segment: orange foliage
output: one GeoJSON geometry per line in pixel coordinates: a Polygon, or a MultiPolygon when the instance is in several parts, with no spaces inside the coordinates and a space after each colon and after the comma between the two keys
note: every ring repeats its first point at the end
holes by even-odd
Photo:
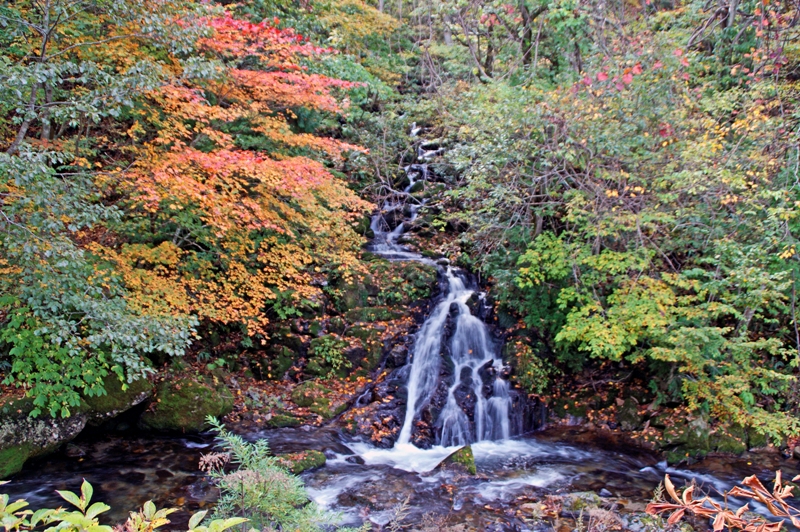
{"type": "Polygon", "coordinates": [[[331,164],[341,163],[343,153],[361,148],[328,138],[293,133],[291,126],[292,109],[302,107],[320,112],[339,112],[342,108],[333,90],[353,88],[354,84],[305,72],[298,60],[328,52],[311,45],[293,31],[279,29],[268,23],[254,24],[227,16],[205,20],[215,35],[199,40],[200,49],[222,61],[226,67],[214,81],[173,83],[149,95],[151,108],[141,114],[144,127],[155,131],[151,138],[138,152],[138,162],[120,175],[107,176],[117,191],[124,194],[132,210],[148,218],[157,231],[170,232],[171,240],[153,248],[134,246],[100,251],[115,263],[143,309],[197,314],[202,319],[223,323],[243,323],[250,334],[265,333],[267,307],[281,294],[289,294],[293,302],[314,302],[320,289],[311,285],[313,269],[346,269],[355,263],[361,240],[349,225],[371,208],[311,156],[326,157],[331,164]],[[248,129],[278,146],[276,154],[237,148],[234,137],[224,125],[246,123],[248,129]],[[286,150],[303,149],[309,156],[288,156],[286,150]],[[241,69],[244,57],[256,68],[241,69]]]}

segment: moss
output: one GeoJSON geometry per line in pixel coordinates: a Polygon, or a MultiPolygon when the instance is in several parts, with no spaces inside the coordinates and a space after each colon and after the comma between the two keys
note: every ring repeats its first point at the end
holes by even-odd
{"type": "Polygon", "coordinates": [[[284,375],[293,365],[296,357],[296,353],[288,347],[281,345],[272,345],[269,350],[269,356],[261,359],[261,377],[267,379],[274,380],[278,380],[282,379],[284,375]]]}
{"type": "Polygon", "coordinates": [[[328,394],[332,394],[331,390],[313,381],[308,381],[301,384],[292,391],[291,397],[294,403],[302,407],[310,407],[314,405],[316,401],[328,394]]]}
{"type": "Polygon", "coordinates": [[[233,397],[228,389],[224,386],[215,386],[190,378],[164,382],[158,388],[151,407],[143,414],[139,425],[149,430],[168,431],[197,432],[204,430],[207,426],[205,419],[209,415],[221,417],[229,413],[233,408],[233,397]]]}
{"type": "Polygon", "coordinates": [[[471,446],[467,445],[456,451],[446,458],[443,462],[445,464],[457,464],[461,466],[471,475],[475,475],[477,472],[474,456],[471,446]]]}
{"type": "Polygon", "coordinates": [[[6,478],[20,471],[27,459],[31,456],[32,446],[28,444],[24,443],[19,445],[16,445],[0,451],[0,479],[6,478]]]}
{"type": "Polygon", "coordinates": [[[143,401],[147,397],[152,394],[153,388],[153,384],[146,379],[142,378],[127,384],[127,389],[123,390],[123,384],[116,375],[110,375],[105,378],[104,382],[105,394],[100,396],[88,397],[83,398],[89,408],[101,418],[108,418],[120,413],[143,401]]]}
{"type": "Polygon", "coordinates": [[[302,425],[302,420],[292,416],[284,414],[275,414],[267,421],[267,425],[274,428],[295,427],[302,425]]]}
{"type": "Polygon", "coordinates": [[[747,451],[747,446],[745,441],[730,434],[723,432],[723,428],[710,436],[710,440],[711,448],[722,453],[736,454],[737,455],[747,451]]]}
{"type": "Polygon", "coordinates": [[[392,307],[368,307],[356,308],[348,311],[345,315],[346,319],[351,323],[362,322],[389,321],[402,318],[409,315],[406,310],[393,308],[392,307]]]}
{"type": "Polygon", "coordinates": [[[750,449],[757,448],[762,448],[768,446],[768,439],[766,435],[759,433],[756,429],[751,427],[747,431],[748,446],[750,449]]]}
{"type": "Polygon", "coordinates": [[[638,409],[639,403],[634,399],[629,396],[617,410],[617,419],[623,431],[631,431],[635,430],[641,426],[644,417],[639,414],[638,409]]]}
{"type": "Polygon", "coordinates": [[[299,474],[305,471],[318,468],[324,466],[326,462],[326,457],[322,452],[314,450],[300,452],[281,455],[279,457],[286,467],[294,474],[299,474]]]}
{"type": "Polygon", "coordinates": [[[593,492],[576,492],[564,496],[562,502],[562,508],[570,512],[579,512],[583,510],[599,507],[602,503],[602,500],[600,496],[593,492]]]}
{"type": "Polygon", "coordinates": [[[346,403],[342,402],[332,402],[329,396],[333,393],[331,390],[313,381],[309,381],[300,385],[294,389],[291,396],[294,403],[302,407],[307,407],[310,411],[319,415],[326,419],[330,419],[341,413],[346,407],[346,403]]]}

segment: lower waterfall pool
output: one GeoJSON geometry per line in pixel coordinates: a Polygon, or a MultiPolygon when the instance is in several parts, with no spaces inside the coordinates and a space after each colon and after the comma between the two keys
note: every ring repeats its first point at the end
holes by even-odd
{"type": "MultiPolygon", "coordinates": [[[[327,457],[327,465],[302,475],[311,499],[324,508],[338,513],[341,524],[355,525],[370,521],[378,529],[394,518],[397,508],[406,502],[405,524],[434,523],[463,526],[465,530],[540,530],[524,509],[533,501],[542,501],[548,496],[592,491],[622,512],[642,511],[667,472],[678,486],[694,479],[702,490],[713,495],[734,485],[745,476],[754,474],[767,482],[779,468],[788,479],[800,473],[797,461],[784,459],[777,452],[749,453],[737,458],[727,456],[709,457],[687,468],[671,468],[652,454],[633,448],[624,448],[598,434],[568,427],[556,427],[513,440],[479,442],[472,445],[478,473],[470,476],[454,469],[435,467],[439,462],[458,447],[421,450],[413,446],[379,449],[362,442],[347,442],[335,426],[269,430],[244,434],[247,439],[266,438],[275,454],[311,449],[323,451],[327,457]]],[[[104,516],[107,523],[119,523],[144,502],[151,499],[160,507],[178,507],[181,511],[173,514],[170,529],[182,529],[192,512],[213,506],[217,492],[197,467],[200,456],[214,448],[213,434],[189,437],[144,437],[108,435],[98,438],[79,438],[62,452],[30,463],[2,489],[14,499],[26,498],[33,508],[61,506],[62,501],[54,490],[78,490],[83,477],[95,487],[95,499],[108,503],[113,509],[104,516]]]]}

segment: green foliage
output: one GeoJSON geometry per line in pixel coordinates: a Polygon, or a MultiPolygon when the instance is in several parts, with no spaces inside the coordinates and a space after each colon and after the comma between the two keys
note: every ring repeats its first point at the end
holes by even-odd
{"type": "MultiPolygon", "coordinates": [[[[800,59],[797,48],[778,50],[776,40],[796,38],[798,29],[776,21],[782,16],[794,16],[796,8],[786,7],[768,15],[775,22],[754,31],[739,13],[732,14],[731,26],[712,24],[714,15],[696,1],[674,8],[658,5],[625,14],[587,0],[541,3],[542,29],[537,45],[540,62],[524,67],[519,60],[519,38],[506,40],[513,24],[487,22],[507,15],[491,3],[471,4],[462,14],[475,31],[461,40],[494,39],[494,72],[510,72],[505,78],[480,74],[484,84],[443,83],[440,90],[450,112],[445,124],[453,148],[445,155],[461,174],[464,185],[450,193],[450,206],[470,228],[460,239],[462,253],[479,258],[477,265],[492,279],[495,298],[552,347],[556,362],[572,370],[611,361],[651,372],[656,393],[728,422],[753,427],[777,441],[800,430],[796,414],[796,332],[797,226],[797,171],[798,115],[781,110],[798,102],[798,84],[776,72],[800,59]]],[[[540,390],[536,376],[544,371],[533,352],[522,354],[518,377],[531,392],[540,390]]],[[[738,8],[747,14],[760,7],[743,1],[738,8]]],[[[443,14],[454,6],[442,1],[443,14]]],[[[487,70],[486,54],[480,68],[487,70]]]]}
{"type": "MultiPolygon", "coordinates": [[[[91,503],[93,492],[91,484],[84,480],[79,495],[69,491],[56,491],[60,496],[78,510],[54,509],[42,509],[35,511],[27,510],[28,502],[22,499],[9,504],[9,495],[0,494],[0,519],[6,531],[22,532],[43,529],[47,532],[61,531],[68,532],[112,532],[112,526],[99,524],[98,516],[111,508],[102,502],[91,503]]],[[[171,522],[166,518],[177,509],[164,509],[158,510],[152,501],[147,501],[139,512],[131,512],[124,529],[133,532],[150,532],[171,522]]],[[[190,519],[188,532],[220,532],[245,523],[246,519],[240,518],[218,519],[204,525],[200,524],[208,511],[203,511],[193,515],[190,519]]]]}
{"type": "Polygon", "coordinates": [[[313,340],[309,349],[309,354],[316,358],[321,359],[325,365],[331,368],[328,373],[328,378],[332,378],[338,373],[340,369],[352,367],[352,363],[344,356],[344,351],[348,345],[345,341],[333,335],[327,335],[313,340]]]}
{"type": "Polygon", "coordinates": [[[228,455],[223,461],[207,460],[209,477],[215,482],[220,491],[220,497],[214,511],[214,516],[223,519],[246,517],[250,525],[258,530],[269,529],[295,530],[299,532],[315,532],[323,530],[324,526],[332,523],[335,517],[324,512],[308,499],[301,479],[288,472],[279,458],[270,455],[268,444],[263,439],[250,443],[226,430],[216,419],[209,417],[207,421],[217,431],[221,449],[228,455]],[[222,468],[227,460],[237,466],[234,471],[226,471],[222,468]]]}

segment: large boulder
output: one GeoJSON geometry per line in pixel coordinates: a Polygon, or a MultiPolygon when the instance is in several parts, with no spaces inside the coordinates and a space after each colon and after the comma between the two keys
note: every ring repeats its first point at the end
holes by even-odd
{"type": "Polygon", "coordinates": [[[199,432],[207,428],[206,417],[210,415],[216,417],[221,417],[231,412],[233,408],[234,398],[225,385],[215,385],[190,377],[185,377],[168,380],[159,385],[149,407],[143,414],[139,422],[141,427],[148,430],[163,431],[199,432]]]}
{"type": "Polygon", "coordinates": [[[130,383],[124,383],[114,375],[109,375],[104,382],[105,395],[83,398],[89,410],[88,425],[97,426],[139,404],[140,404],[153,395],[154,386],[148,379],[142,378],[130,383]]]}
{"type": "Polygon", "coordinates": [[[5,478],[18,472],[29,458],[49,454],[77,436],[84,428],[89,418],[87,406],[83,404],[67,418],[53,418],[46,414],[33,418],[29,414],[34,409],[33,400],[29,398],[10,400],[0,404],[0,478],[5,478]]]}

